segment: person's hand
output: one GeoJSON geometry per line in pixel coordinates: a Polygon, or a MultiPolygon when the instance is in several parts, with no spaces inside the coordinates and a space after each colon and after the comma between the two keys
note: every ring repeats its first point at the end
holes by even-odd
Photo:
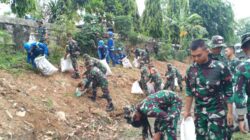
{"type": "Polygon", "coordinates": [[[239,121],[239,126],[240,132],[244,134],[248,133],[246,129],[245,128],[245,124],[244,119],[243,121],[239,121]]]}
{"type": "Polygon", "coordinates": [[[233,114],[228,112],[227,115],[227,124],[228,126],[232,126],[233,124],[234,119],[233,118],[233,114]]]}
{"type": "Polygon", "coordinates": [[[78,83],[77,87],[82,87],[83,85],[83,83],[81,82],[79,83],[78,83]]]}
{"type": "Polygon", "coordinates": [[[161,138],[161,133],[157,132],[159,133],[155,133],[154,137],[153,135],[153,140],[160,140],[161,138]]]}
{"type": "Polygon", "coordinates": [[[184,121],[187,117],[191,116],[191,113],[186,111],[183,113],[183,115],[184,121]]]}

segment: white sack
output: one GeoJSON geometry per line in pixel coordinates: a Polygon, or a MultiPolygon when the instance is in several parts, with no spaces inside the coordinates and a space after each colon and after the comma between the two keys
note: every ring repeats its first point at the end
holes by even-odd
{"type": "Polygon", "coordinates": [[[132,65],[127,57],[126,57],[122,59],[122,64],[124,68],[132,68],[132,65]]]}
{"type": "Polygon", "coordinates": [[[105,67],[107,71],[106,75],[112,75],[112,72],[109,66],[106,61],[106,59],[102,59],[104,60],[99,60],[105,67]]]}
{"type": "Polygon", "coordinates": [[[184,118],[181,123],[181,128],[180,128],[181,130],[180,131],[181,135],[180,136],[181,140],[196,140],[195,127],[194,121],[192,117],[189,117],[184,120],[184,118]]]}
{"type": "Polygon", "coordinates": [[[58,69],[49,62],[45,57],[46,56],[41,56],[36,58],[35,59],[35,63],[37,68],[41,73],[42,71],[42,74],[47,76],[50,75],[51,75],[58,71],[58,69]]]}
{"type": "Polygon", "coordinates": [[[174,79],[174,84],[177,88],[178,86],[178,78],[176,76],[174,79]]]}
{"type": "Polygon", "coordinates": [[[139,57],[138,59],[134,58],[133,62],[132,62],[134,66],[134,67],[139,68],[140,67],[140,63],[138,61],[139,57]]]}
{"type": "Polygon", "coordinates": [[[151,94],[155,93],[154,84],[153,83],[149,83],[148,81],[147,85],[148,93],[151,94]]]}
{"type": "Polygon", "coordinates": [[[143,94],[143,92],[140,86],[138,81],[135,81],[133,84],[131,89],[131,93],[136,94],[143,94]]]}
{"type": "Polygon", "coordinates": [[[61,72],[72,71],[74,70],[71,59],[70,58],[70,57],[65,58],[67,59],[61,58],[61,64],[60,62],[61,68],[61,72]]]}

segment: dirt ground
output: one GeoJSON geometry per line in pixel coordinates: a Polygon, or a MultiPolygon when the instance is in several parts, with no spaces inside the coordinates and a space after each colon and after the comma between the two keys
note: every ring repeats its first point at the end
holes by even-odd
{"type": "MultiPolygon", "coordinates": [[[[131,87],[133,82],[139,79],[140,75],[138,69],[125,69],[121,67],[112,68],[113,75],[108,77],[110,91],[115,107],[115,111],[111,113],[105,112],[106,101],[102,99],[97,99],[97,101],[93,102],[88,99],[90,92],[81,97],[75,97],[74,94],[76,85],[81,80],[75,80],[70,77],[70,73],[58,73],[49,77],[45,77],[37,73],[30,71],[16,75],[12,75],[6,71],[0,70],[0,139],[11,139],[32,140],[36,139],[40,140],[59,139],[67,140],[84,139],[100,139],[104,140],[117,139],[136,139],[140,136],[136,133],[139,131],[126,124],[122,114],[124,106],[137,103],[145,97],[144,95],[134,95],[130,93],[131,87]]],[[[154,61],[155,66],[158,68],[162,75],[165,73],[166,66],[166,62],[154,61]]],[[[176,61],[169,61],[173,63],[184,75],[187,65],[176,61]]],[[[101,91],[97,91],[99,96],[101,95],[101,91]]]]}

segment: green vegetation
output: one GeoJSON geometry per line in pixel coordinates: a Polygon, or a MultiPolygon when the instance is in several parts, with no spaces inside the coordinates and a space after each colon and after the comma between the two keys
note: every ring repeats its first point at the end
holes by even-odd
{"type": "Polygon", "coordinates": [[[250,138],[250,134],[243,134],[239,132],[235,133],[234,132],[232,139],[233,140],[249,140],[250,138]]]}
{"type": "MultiPolygon", "coordinates": [[[[63,0],[49,1],[45,8],[40,8],[37,0],[21,0],[12,2],[12,11],[20,17],[29,14],[37,18],[45,18],[49,20],[47,22],[57,24],[56,29],[58,29],[62,32],[57,32],[52,36],[56,36],[60,39],[58,45],[64,48],[66,43],[66,32],[70,32],[74,34],[76,39],[81,47],[82,53],[96,54],[96,46],[99,39],[104,38],[103,34],[109,29],[113,29],[115,33],[118,33],[120,38],[116,42],[123,42],[124,46],[131,45],[144,44],[153,40],[162,42],[161,48],[162,52],[156,57],[160,60],[164,60],[173,58],[182,61],[188,53],[187,48],[192,40],[198,38],[210,38],[214,35],[222,35],[225,39],[226,43],[231,44],[237,43],[240,39],[236,35],[241,35],[248,32],[249,18],[243,19],[238,22],[234,22],[234,16],[231,4],[227,1],[221,0],[145,0],[145,9],[142,16],[140,18],[138,11],[138,7],[135,0],[75,0],[69,1],[63,0]],[[181,48],[177,54],[172,54],[172,44],[180,44],[181,48]],[[84,21],[85,24],[78,31],[74,24],[79,21],[84,21]]],[[[1,0],[1,2],[9,2],[6,0],[1,0]]]]}
{"type": "Polygon", "coordinates": [[[15,49],[13,45],[13,42],[11,38],[10,34],[7,33],[7,32],[0,30],[0,65],[0,69],[8,70],[9,71],[17,74],[21,73],[25,69],[29,69],[32,67],[29,67],[25,61],[26,61],[26,56],[24,53],[24,52],[19,51],[15,51],[15,49]]]}

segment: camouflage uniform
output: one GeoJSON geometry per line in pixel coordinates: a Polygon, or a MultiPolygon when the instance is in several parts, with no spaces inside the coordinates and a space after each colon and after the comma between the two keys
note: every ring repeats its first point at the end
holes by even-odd
{"type": "Polygon", "coordinates": [[[103,94],[103,96],[102,97],[106,99],[109,104],[107,107],[107,108],[111,106],[113,107],[112,100],[112,99],[109,94],[108,83],[107,79],[106,79],[104,74],[96,67],[92,67],[89,71],[85,72],[86,73],[86,77],[83,80],[83,82],[84,88],[88,88],[91,82],[92,82],[92,94],[93,94],[91,98],[94,102],[96,100],[97,90],[98,87],[101,87],[103,94]]]}
{"type": "MultiPolygon", "coordinates": [[[[155,133],[161,132],[161,139],[164,140],[164,137],[167,137],[168,140],[176,140],[177,138],[177,132],[176,134],[177,128],[177,123],[179,119],[182,105],[181,97],[180,99],[174,92],[165,90],[162,90],[158,92],[149,96],[136,106],[136,110],[140,112],[142,115],[146,115],[148,117],[155,117],[156,119],[154,125],[155,133]]],[[[147,132],[146,134],[144,130],[143,133],[144,138],[147,137],[147,132]]]]}
{"type": "Polygon", "coordinates": [[[39,42],[44,43],[45,43],[45,41],[46,37],[45,39],[46,32],[46,28],[43,26],[39,26],[37,29],[37,34],[39,35],[37,35],[39,42]]]}
{"type": "Polygon", "coordinates": [[[238,115],[243,115],[247,114],[248,122],[250,122],[249,120],[250,118],[250,82],[250,56],[249,58],[241,63],[237,68],[235,77],[236,83],[234,97],[234,99],[236,107],[236,111],[238,115]]]}
{"type": "Polygon", "coordinates": [[[77,77],[79,77],[78,67],[77,60],[78,55],[77,52],[79,53],[80,52],[80,48],[78,46],[76,41],[74,40],[70,41],[68,41],[67,44],[66,53],[69,54],[70,54],[70,56],[72,63],[73,68],[74,68],[76,78],[77,77]]]}
{"type": "Polygon", "coordinates": [[[173,67],[176,72],[175,71],[176,75],[176,76],[178,80],[178,84],[180,88],[180,90],[181,92],[183,88],[182,83],[182,76],[178,70],[177,68],[173,67]]]}
{"type": "Polygon", "coordinates": [[[153,74],[150,74],[149,79],[151,80],[149,80],[151,84],[153,82],[154,83],[154,87],[155,91],[156,92],[161,90],[161,86],[162,82],[161,76],[159,72],[157,72],[153,74]]]}
{"type": "Polygon", "coordinates": [[[107,70],[105,66],[97,59],[89,56],[90,55],[84,54],[84,56],[83,56],[86,62],[89,63],[91,61],[94,65],[96,67],[101,70],[102,73],[105,74],[107,73],[107,70]]]}
{"type": "Polygon", "coordinates": [[[144,50],[141,50],[141,58],[144,62],[145,63],[147,64],[150,63],[149,53],[144,50]]]}
{"type": "Polygon", "coordinates": [[[228,129],[226,121],[226,103],[233,103],[232,92],[233,94],[232,88],[231,75],[229,69],[222,64],[221,62],[209,59],[207,63],[199,65],[195,63],[191,65],[187,71],[186,84],[186,92],[187,96],[193,96],[195,99],[195,124],[196,128],[197,140],[226,140],[230,137],[228,134],[228,129]]]}
{"type": "Polygon", "coordinates": [[[176,72],[173,68],[172,66],[171,68],[169,68],[165,75],[167,78],[167,80],[164,86],[165,91],[166,90],[170,87],[170,88],[173,92],[175,89],[175,84],[174,83],[176,75],[176,72]]]}
{"type": "Polygon", "coordinates": [[[231,60],[228,60],[227,63],[227,65],[232,75],[233,85],[233,90],[235,87],[236,81],[235,77],[236,71],[237,66],[242,62],[237,58],[236,57],[231,60]]]}
{"type": "Polygon", "coordinates": [[[233,76],[236,72],[236,70],[237,66],[242,62],[237,58],[235,56],[232,60],[228,60],[227,62],[227,66],[228,66],[231,73],[233,76]]]}
{"type": "Polygon", "coordinates": [[[148,91],[147,86],[147,82],[149,79],[149,75],[148,68],[146,66],[142,66],[140,70],[141,74],[141,79],[140,79],[139,83],[141,87],[141,88],[147,92],[148,91]]]}
{"type": "Polygon", "coordinates": [[[107,73],[107,69],[106,68],[99,60],[95,58],[91,58],[92,63],[93,61],[94,66],[101,70],[102,73],[105,74],[107,73]]]}
{"type": "Polygon", "coordinates": [[[216,60],[221,62],[225,64],[223,65],[227,65],[227,61],[225,60],[227,60],[223,55],[219,54],[214,54],[210,53],[209,56],[212,60],[216,60]]]}

